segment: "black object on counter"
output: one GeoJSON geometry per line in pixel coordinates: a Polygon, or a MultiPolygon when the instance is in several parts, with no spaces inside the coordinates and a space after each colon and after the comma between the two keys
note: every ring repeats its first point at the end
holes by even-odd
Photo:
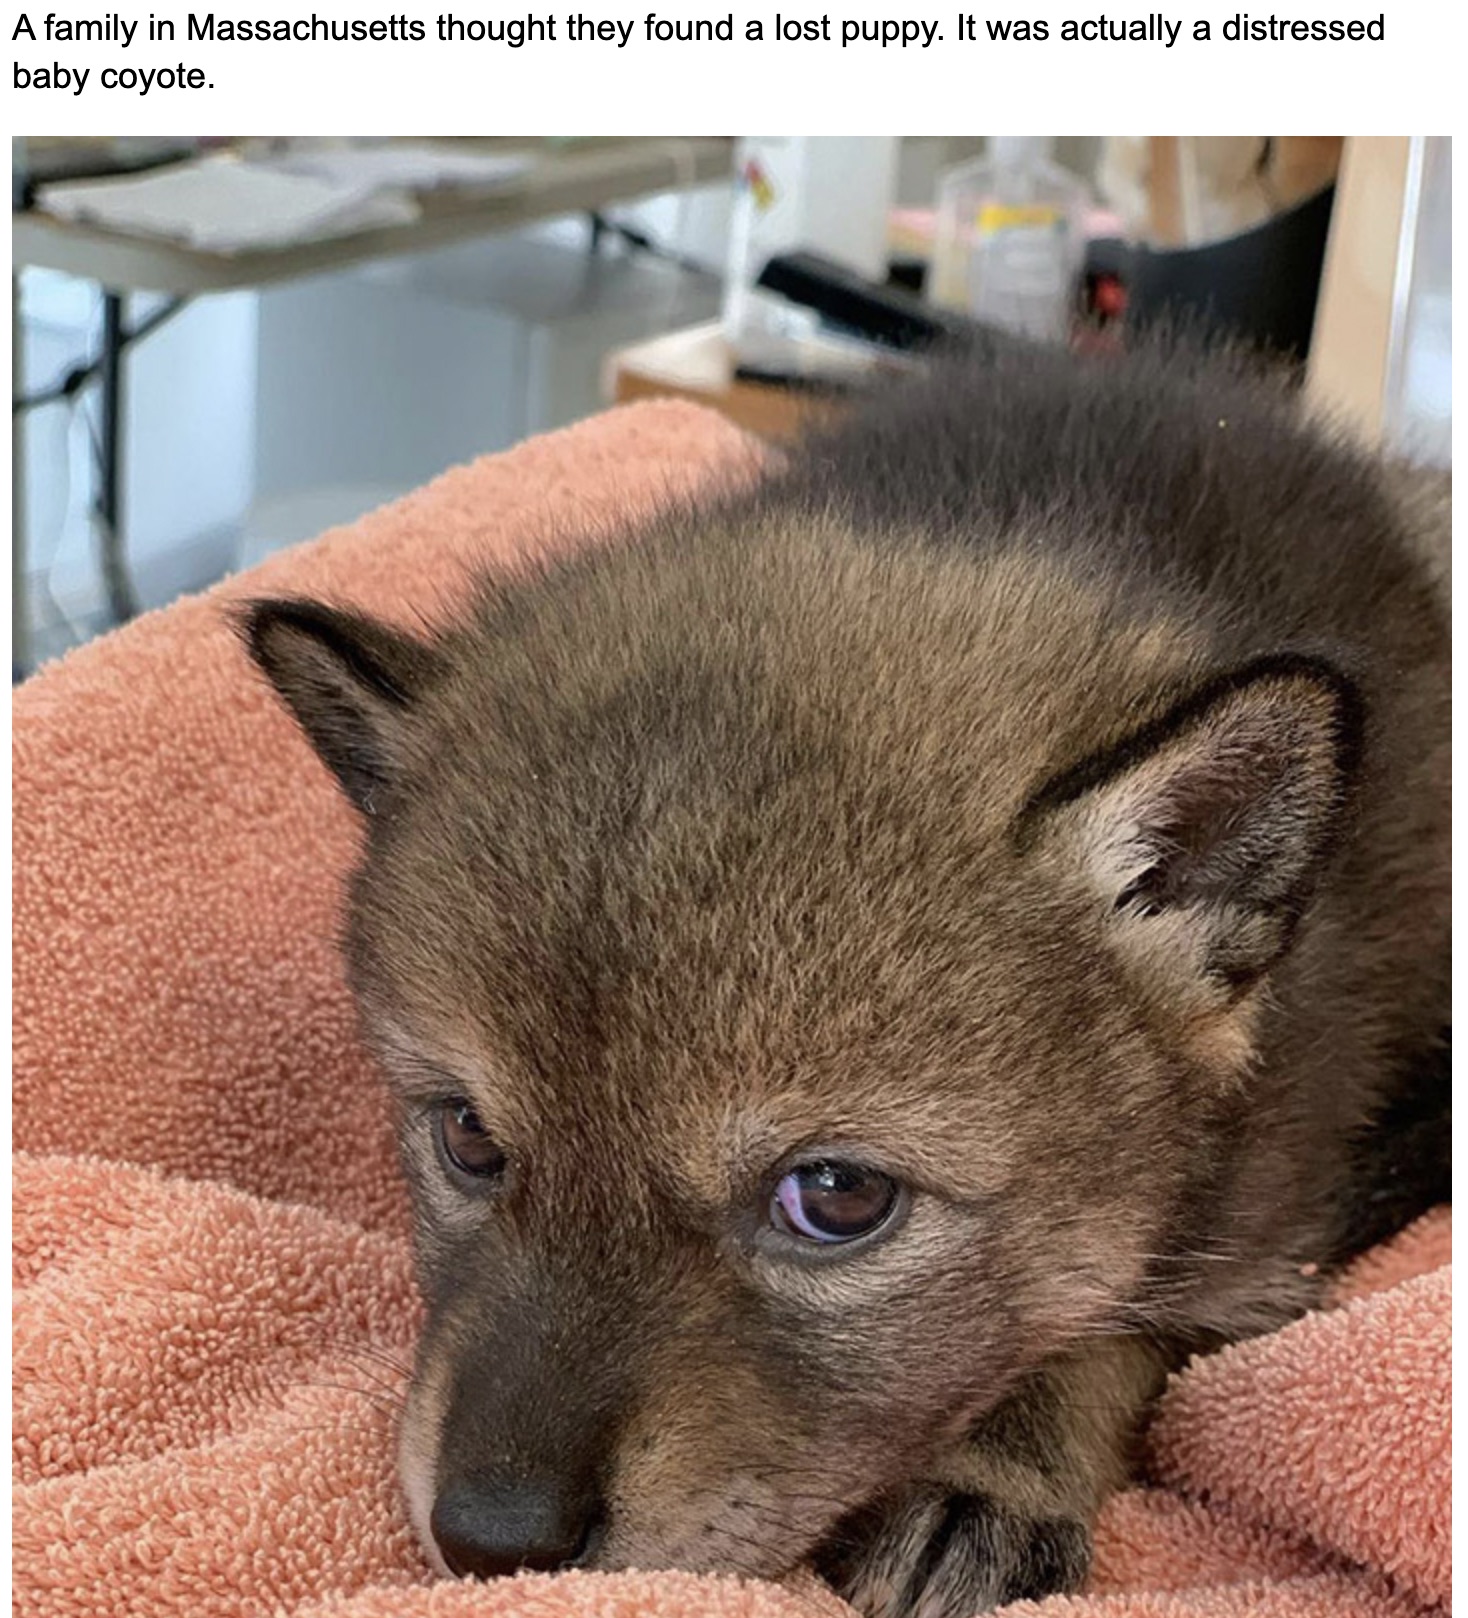
{"type": "MultiPolygon", "coordinates": [[[[1160,316],[1181,315],[1188,321],[1284,355],[1305,359],[1309,349],[1335,192],[1334,185],[1254,228],[1231,237],[1190,248],[1157,249],[1140,246],[1122,250],[1117,268],[1127,289],[1127,321],[1143,326],[1160,316]]],[[[1093,256],[1091,268],[1112,267],[1098,263],[1093,256]]]]}
{"type": "Polygon", "coordinates": [[[878,284],[817,253],[801,251],[776,256],[769,261],[756,282],[759,287],[814,310],[831,325],[866,340],[896,349],[922,348],[945,339],[971,337],[980,329],[974,321],[952,311],[941,309],[900,288],[878,284]]]}

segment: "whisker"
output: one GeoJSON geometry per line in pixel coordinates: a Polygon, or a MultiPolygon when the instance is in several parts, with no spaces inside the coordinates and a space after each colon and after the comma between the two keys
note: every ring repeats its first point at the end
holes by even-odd
{"type": "Polygon", "coordinates": [[[295,1433],[328,1433],[334,1435],[346,1435],[379,1440],[385,1436],[383,1431],[349,1423],[340,1424],[314,1423],[303,1423],[291,1422],[286,1424],[284,1430],[295,1433]]]}
{"type": "Polygon", "coordinates": [[[395,1416],[401,1407],[399,1401],[388,1398],[385,1394],[345,1383],[312,1379],[300,1379],[289,1385],[294,1388],[308,1388],[346,1392],[365,1399],[377,1407],[395,1416]]]}
{"type": "Polygon", "coordinates": [[[365,1364],[354,1364],[353,1368],[369,1379],[378,1388],[400,1401],[406,1393],[408,1378],[400,1377],[390,1379],[375,1368],[372,1361],[365,1364]]]}
{"type": "Polygon", "coordinates": [[[342,1339],[338,1340],[328,1340],[322,1345],[328,1350],[362,1359],[388,1370],[401,1377],[411,1378],[414,1370],[411,1362],[401,1358],[379,1344],[342,1339]]]}

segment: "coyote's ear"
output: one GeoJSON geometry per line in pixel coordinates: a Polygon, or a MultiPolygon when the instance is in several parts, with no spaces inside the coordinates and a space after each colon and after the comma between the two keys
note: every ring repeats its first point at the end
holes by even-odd
{"type": "Polygon", "coordinates": [[[397,773],[416,702],[439,673],[439,658],[431,648],[359,614],[333,609],[306,599],[267,599],[249,603],[238,616],[237,624],[255,662],[269,678],[355,807],[370,815],[377,808],[379,795],[397,773]]]}
{"type": "Polygon", "coordinates": [[[1166,977],[1206,980],[1225,1004],[1233,1001],[1283,957],[1343,821],[1360,745],[1361,703],[1353,685],[1328,664],[1300,656],[1265,658],[1213,682],[1122,744],[1053,780],[1026,810],[1026,837],[1046,843],[1092,887],[1116,943],[1166,977]]]}

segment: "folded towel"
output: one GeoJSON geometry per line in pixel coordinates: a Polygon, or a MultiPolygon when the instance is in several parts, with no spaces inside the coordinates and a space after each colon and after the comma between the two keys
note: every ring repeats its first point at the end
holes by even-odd
{"type": "MultiPolygon", "coordinates": [[[[354,1029],[333,941],[340,887],[358,832],[326,773],[246,663],[224,622],[224,605],[257,592],[318,592],[408,623],[446,613],[477,565],[504,565],[602,532],[655,502],[754,467],[752,447],[719,419],[678,404],[635,406],[453,473],[412,497],[209,593],[150,616],[38,674],[14,696],[14,1592],[25,1618],[230,1618],[280,1612],[296,1618],[632,1618],[831,1618],[848,1610],[808,1576],[785,1587],[674,1574],[524,1576],[483,1586],[434,1581],[407,1528],[393,1478],[393,1423],[417,1321],[385,1106],[354,1029]]],[[[1103,1513],[1090,1592],[1025,1610],[1090,1615],[1412,1615],[1449,1601],[1449,1222],[1442,1210],[1357,1265],[1332,1309],[1188,1367],[1173,1383],[1152,1434],[1152,1485],[1119,1495],[1103,1513]]]]}

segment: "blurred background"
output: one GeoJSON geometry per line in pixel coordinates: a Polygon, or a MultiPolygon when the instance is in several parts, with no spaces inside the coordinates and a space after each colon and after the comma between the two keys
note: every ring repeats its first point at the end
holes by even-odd
{"type": "Polygon", "coordinates": [[[1451,141],[1440,137],[997,137],[518,140],[16,140],[13,149],[13,678],[114,624],[405,493],[449,466],[628,399],[671,395],[701,401],[767,438],[785,438],[973,322],[1103,352],[1167,311],[1266,348],[1294,372],[1310,404],[1395,453],[1446,466],[1451,426],[1451,141]]]}

